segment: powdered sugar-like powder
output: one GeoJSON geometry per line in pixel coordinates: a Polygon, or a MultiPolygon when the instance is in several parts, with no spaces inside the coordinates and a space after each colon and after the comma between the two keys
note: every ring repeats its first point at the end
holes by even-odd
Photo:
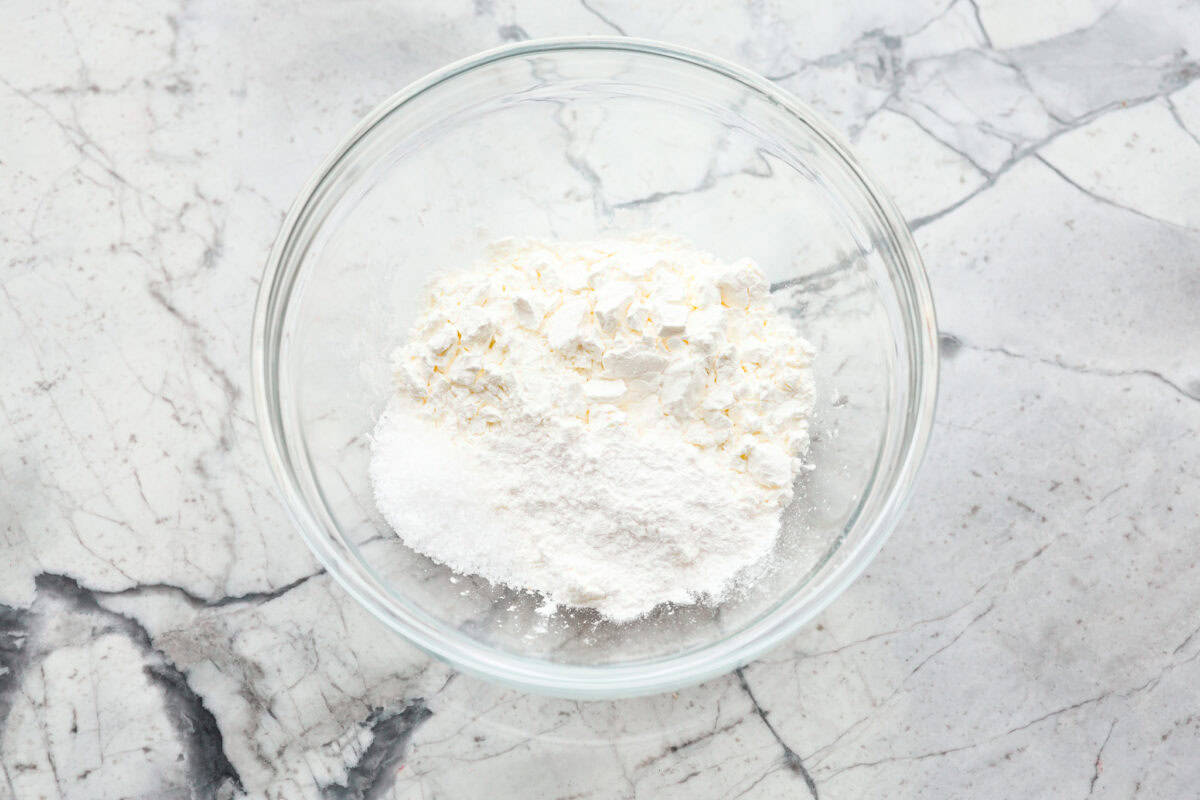
{"type": "Polygon", "coordinates": [[[770,554],[808,442],[807,424],[812,408],[811,349],[770,305],[767,286],[758,267],[744,260],[728,266],[674,238],[653,236],[630,240],[572,243],[511,240],[497,244],[474,269],[444,276],[433,284],[408,341],[394,355],[398,389],[374,430],[371,475],[379,508],[407,545],[463,573],[543,594],[547,605],[586,606],[616,621],[633,619],[664,603],[719,602],[744,570],[770,554]]]}

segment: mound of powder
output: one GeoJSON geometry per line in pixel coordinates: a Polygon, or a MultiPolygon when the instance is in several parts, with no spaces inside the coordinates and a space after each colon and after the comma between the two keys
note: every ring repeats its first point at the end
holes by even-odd
{"type": "Polygon", "coordinates": [[[445,275],[432,284],[407,342],[393,354],[397,390],[374,430],[371,475],[379,510],[408,546],[459,572],[543,594],[547,606],[590,606],[615,622],[637,618],[663,603],[719,602],[733,587],[741,572],[770,554],[808,444],[808,420],[813,404],[809,346],[773,308],[762,272],[748,259],[727,265],[677,239],[651,235],[637,239],[573,243],[505,239],[471,269],[445,275]]]}

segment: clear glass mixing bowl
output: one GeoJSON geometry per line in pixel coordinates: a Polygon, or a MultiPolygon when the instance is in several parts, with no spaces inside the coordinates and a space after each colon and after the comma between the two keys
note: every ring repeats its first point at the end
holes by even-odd
{"type": "Polygon", "coordinates": [[[271,467],[300,532],[332,576],[379,619],[423,649],[462,670],[527,690],[584,698],[605,698],[673,689],[731,670],[782,640],[826,606],[864,569],[897,521],[930,432],[935,401],[937,362],[934,309],[918,253],[901,216],[825,122],[767,81],[719,59],[657,43],[622,38],[535,41],[495,50],[448,67],[401,91],[368,116],[317,172],[288,215],[263,277],[254,324],[253,375],[256,407],[271,467]],[[764,268],[779,306],[818,349],[811,471],[800,478],[796,500],[786,511],[774,569],[745,596],[716,607],[667,608],[634,623],[609,624],[591,612],[561,610],[548,619],[536,613],[537,598],[457,574],[404,547],[375,509],[367,473],[370,431],[392,387],[387,357],[404,336],[423,285],[436,270],[469,265],[491,240],[514,235],[576,240],[648,230],[679,234],[728,262],[748,255],[764,268]]]}

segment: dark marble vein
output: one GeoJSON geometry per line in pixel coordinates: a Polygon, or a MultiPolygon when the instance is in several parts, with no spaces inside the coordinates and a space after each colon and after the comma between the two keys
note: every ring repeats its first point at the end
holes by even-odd
{"type": "Polygon", "coordinates": [[[754,710],[777,742],[783,750],[785,764],[804,781],[813,800],[819,800],[818,789],[813,779],[806,768],[800,755],[785,742],[768,718],[767,713],[758,702],[745,677],[743,668],[738,668],[735,672],[741,688],[751,702],[754,710]]]}
{"type": "MultiPolygon", "coordinates": [[[[18,688],[22,676],[30,663],[30,655],[28,647],[29,627],[32,621],[32,611],[0,605],[0,720],[7,719],[13,703],[13,695],[18,688]]],[[[4,727],[0,725],[0,744],[3,744],[4,727]]]]}
{"type": "Polygon", "coordinates": [[[912,755],[892,756],[870,761],[855,762],[836,769],[829,773],[826,780],[830,780],[844,773],[861,769],[866,769],[899,762],[906,762],[921,761],[935,758],[939,758],[978,747],[980,743],[970,743],[963,745],[912,755]]]}
{"type": "Polygon", "coordinates": [[[167,583],[139,583],[124,589],[109,591],[91,589],[92,595],[106,597],[125,597],[164,592],[178,595],[190,605],[199,608],[215,608],[240,604],[261,604],[278,598],[314,578],[324,574],[325,570],[321,569],[300,577],[275,589],[246,592],[247,593],[210,598],[199,595],[181,586],[167,583]]]}
{"type": "Polygon", "coordinates": [[[744,717],[708,731],[691,737],[682,741],[666,746],[663,750],[656,754],[648,756],[637,764],[636,768],[640,770],[671,756],[679,752],[725,733],[740,725],[745,721],[744,717]]]}
{"type": "Polygon", "coordinates": [[[587,0],[579,0],[583,8],[617,33],[622,36],[628,35],[624,29],[619,25],[590,5],[587,0]]]}
{"type": "MultiPolygon", "coordinates": [[[[91,631],[92,639],[107,633],[119,633],[139,648],[148,661],[143,668],[149,679],[162,690],[165,709],[185,754],[189,782],[198,798],[216,798],[222,790],[244,792],[241,776],[225,754],[223,738],[215,718],[200,696],[190,686],[184,673],[154,647],[150,634],[136,619],[107,609],[100,605],[93,593],[69,577],[42,573],[35,581],[37,599],[25,618],[27,632],[31,620],[41,614],[39,600],[55,599],[73,611],[92,618],[95,623],[91,631]]],[[[13,661],[18,668],[28,665],[19,658],[13,661]]],[[[20,680],[19,668],[11,674],[12,680],[20,680]]],[[[28,659],[30,654],[23,654],[22,658],[28,659]]]]}
{"type": "Polygon", "coordinates": [[[1102,756],[1105,748],[1108,744],[1112,736],[1117,720],[1113,720],[1109,727],[1108,731],[1097,752],[1093,764],[1093,773],[1089,785],[1087,797],[1092,796],[1103,768],[1102,756]]]}
{"type": "Polygon", "coordinates": [[[190,769],[191,787],[195,796],[216,798],[221,787],[231,785],[244,792],[242,779],[224,751],[223,738],[214,716],[205,705],[203,700],[189,685],[184,674],[177,667],[165,660],[144,666],[145,673],[163,691],[167,715],[175,727],[185,748],[190,769]]]}
{"type": "Polygon", "coordinates": [[[966,0],[970,6],[980,34],[986,47],[992,49],[993,43],[991,38],[987,31],[982,19],[981,12],[977,0],[966,0]]]}
{"type": "Polygon", "coordinates": [[[961,337],[951,334],[945,334],[953,337],[960,347],[977,352],[992,353],[1010,358],[1034,362],[1076,373],[1106,377],[1149,377],[1168,387],[1189,400],[1200,401],[1200,389],[1186,389],[1157,371],[1148,369],[1116,369],[1069,363],[1059,358],[1051,358],[1020,353],[1005,347],[988,347],[964,342],[961,337]]]}
{"type": "Polygon", "coordinates": [[[1050,161],[1040,154],[1034,154],[1036,159],[1069,185],[1090,198],[1100,203],[1135,215],[1150,221],[1184,230],[1195,230],[1187,226],[1183,225],[1151,215],[1130,206],[1125,205],[1095,192],[1081,185],[1050,161]]]}
{"type": "Polygon", "coordinates": [[[1000,178],[1028,157],[1037,156],[1040,150],[1061,136],[1085,126],[1111,112],[1136,107],[1159,99],[1190,84],[1196,77],[1192,77],[1181,83],[1171,82],[1168,88],[1154,93],[1135,98],[1112,101],[1070,120],[1062,127],[1018,150],[996,169],[990,172],[984,183],[949,205],[933,213],[909,220],[909,227],[915,231],[937,221],[956,210],[995,185],[1000,178]]]}
{"type": "Polygon", "coordinates": [[[414,698],[397,710],[375,709],[363,725],[371,727],[373,739],[356,764],[349,769],[346,783],[327,786],[322,789],[322,795],[329,800],[376,800],[386,795],[394,783],[407,744],[418,727],[433,715],[423,698],[414,698]]]}
{"type": "Polygon", "coordinates": [[[1198,145],[1200,145],[1200,137],[1188,128],[1181,116],[1176,105],[1170,95],[1165,95],[1164,100],[1168,110],[1179,127],[1184,133],[1198,145]]]}

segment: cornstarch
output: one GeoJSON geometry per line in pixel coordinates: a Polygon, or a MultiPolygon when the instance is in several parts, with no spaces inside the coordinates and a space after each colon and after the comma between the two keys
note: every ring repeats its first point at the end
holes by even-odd
{"type": "Polygon", "coordinates": [[[370,473],[379,510],[407,545],[458,572],[542,594],[547,612],[559,605],[591,607],[615,622],[633,619],[664,603],[719,602],[737,586],[740,573],[770,555],[809,442],[808,423],[813,406],[812,349],[772,307],[763,273],[749,259],[726,264],[674,237],[648,237],[576,243],[510,239],[492,245],[483,261],[433,282],[407,342],[393,354],[397,390],[374,429],[370,473]]]}

